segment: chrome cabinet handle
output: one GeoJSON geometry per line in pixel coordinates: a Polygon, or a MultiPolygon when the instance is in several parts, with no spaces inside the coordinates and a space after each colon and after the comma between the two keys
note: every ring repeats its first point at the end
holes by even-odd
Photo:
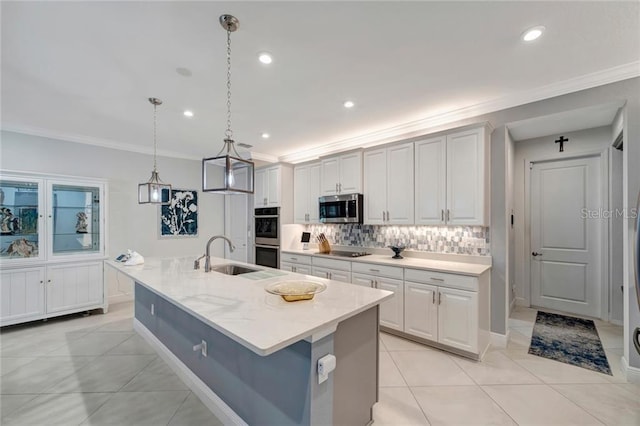
{"type": "Polygon", "coordinates": [[[390,215],[389,211],[386,211],[387,217],[387,221],[390,221],[390,215]]]}
{"type": "Polygon", "coordinates": [[[435,292],[432,292],[432,304],[435,304],[435,292]]]}
{"type": "Polygon", "coordinates": [[[375,281],[374,280],[370,280],[370,287],[373,288],[374,288],[375,284],[375,281]]]}
{"type": "Polygon", "coordinates": [[[429,278],[433,281],[444,282],[444,279],[439,278],[435,277],[433,277],[429,278]]]}
{"type": "Polygon", "coordinates": [[[202,355],[202,356],[206,357],[207,355],[207,342],[203,340],[202,339],[201,343],[193,346],[193,351],[195,352],[200,351],[202,355]]]}
{"type": "Polygon", "coordinates": [[[298,259],[295,257],[294,257],[289,258],[293,261],[297,261],[298,259]]]}
{"type": "Polygon", "coordinates": [[[446,220],[448,223],[450,220],[450,211],[451,210],[447,209],[446,220]]]}
{"type": "Polygon", "coordinates": [[[338,187],[338,183],[335,184],[335,190],[337,194],[339,192],[338,187]]]}
{"type": "Polygon", "coordinates": [[[370,268],[369,271],[374,272],[381,272],[377,269],[374,269],[370,268]]]}
{"type": "Polygon", "coordinates": [[[291,267],[292,271],[292,272],[296,272],[296,267],[294,266],[291,267]]]}
{"type": "Polygon", "coordinates": [[[536,257],[538,256],[542,256],[543,254],[544,253],[532,252],[532,256],[536,257]]]}
{"type": "Polygon", "coordinates": [[[441,221],[444,222],[445,220],[444,213],[444,209],[442,209],[441,212],[441,221]]]}
{"type": "Polygon", "coordinates": [[[442,293],[438,292],[438,305],[442,304],[441,303],[441,294],[442,293]]]}

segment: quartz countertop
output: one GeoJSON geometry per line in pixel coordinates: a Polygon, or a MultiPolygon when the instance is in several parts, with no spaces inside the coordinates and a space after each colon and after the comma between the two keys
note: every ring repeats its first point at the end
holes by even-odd
{"type": "Polygon", "coordinates": [[[334,331],[340,322],[379,304],[392,296],[392,292],[370,288],[218,258],[211,258],[212,266],[229,263],[246,266],[261,271],[234,276],[213,272],[205,273],[203,269],[193,270],[194,258],[145,258],[144,265],[126,266],[119,262],[110,260],[104,262],[198,318],[215,329],[261,356],[266,356],[303,339],[318,339],[334,331]],[[326,290],[318,294],[311,300],[287,302],[280,297],[266,292],[265,287],[273,282],[298,279],[321,282],[327,286],[326,290]]]}
{"type": "MultiPolygon", "coordinates": [[[[415,269],[419,269],[473,276],[478,276],[491,269],[491,265],[486,264],[430,259],[405,256],[403,254],[403,259],[392,259],[392,254],[386,255],[373,254],[359,257],[343,257],[324,254],[311,250],[306,250],[290,249],[288,250],[282,250],[282,253],[286,253],[311,256],[337,260],[345,260],[353,262],[366,263],[415,269]]],[[[366,249],[361,249],[360,251],[366,251],[366,249]]]]}

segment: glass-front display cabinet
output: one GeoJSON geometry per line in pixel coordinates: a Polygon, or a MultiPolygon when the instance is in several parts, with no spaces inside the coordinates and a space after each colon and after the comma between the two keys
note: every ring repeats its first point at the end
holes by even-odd
{"type": "Polygon", "coordinates": [[[0,177],[0,260],[4,261],[11,260],[22,260],[37,261],[44,260],[45,256],[43,233],[44,223],[43,180],[24,178],[16,176],[0,177]]]}
{"type": "Polygon", "coordinates": [[[93,185],[79,185],[49,182],[48,188],[50,219],[50,238],[49,247],[50,257],[89,254],[102,254],[101,236],[102,232],[101,225],[101,187],[93,185]]]}
{"type": "Polygon", "coordinates": [[[103,273],[103,262],[106,252],[105,241],[106,181],[97,179],[61,177],[56,176],[2,171],[0,175],[0,326],[9,325],[100,308],[104,313],[108,308],[103,273]]]}

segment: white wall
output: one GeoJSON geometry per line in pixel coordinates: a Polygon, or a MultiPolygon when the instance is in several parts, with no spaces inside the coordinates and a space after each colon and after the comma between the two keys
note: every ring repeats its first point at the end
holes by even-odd
{"type": "MultiPolygon", "coordinates": [[[[201,193],[201,165],[199,161],[158,157],[158,170],[162,179],[172,184],[174,188],[198,190],[199,220],[198,236],[169,239],[159,239],[159,207],[137,204],[137,185],[148,180],[153,166],[152,156],[77,143],[2,131],[0,151],[0,169],[7,170],[60,174],[74,176],[94,177],[107,179],[109,184],[108,197],[108,253],[112,258],[129,248],[136,250],[144,256],[195,256],[204,252],[206,241],[212,235],[224,233],[224,195],[201,193]]],[[[215,242],[211,249],[215,256],[224,257],[222,243],[215,242]]]]}
{"type": "MultiPolygon", "coordinates": [[[[539,159],[562,158],[585,152],[593,152],[611,149],[611,126],[597,128],[562,134],[570,140],[565,143],[564,152],[559,154],[558,144],[554,142],[558,135],[519,141],[515,142],[514,163],[513,201],[515,214],[515,256],[516,260],[515,265],[516,297],[522,301],[529,300],[529,295],[525,294],[524,288],[526,264],[529,260],[529,247],[525,247],[525,181],[524,181],[526,162],[539,159]]],[[[620,313],[620,321],[623,315],[620,313]]],[[[603,200],[606,204],[608,200],[603,200]]]]}

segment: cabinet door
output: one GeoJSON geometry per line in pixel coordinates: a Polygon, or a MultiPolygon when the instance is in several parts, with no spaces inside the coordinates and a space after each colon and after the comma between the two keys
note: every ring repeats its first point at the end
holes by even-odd
{"type": "Polygon", "coordinates": [[[267,170],[267,206],[271,207],[275,207],[280,206],[281,198],[281,171],[280,167],[273,167],[268,169],[267,170]]]}
{"type": "Polygon", "coordinates": [[[331,269],[321,267],[313,266],[311,269],[311,275],[317,277],[329,279],[331,269]]]}
{"type": "Polygon", "coordinates": [[[447,223],[451,225],[484,225],[484,172],[484,145],[483,128],[469,131],[452,134],[447,136],[447,223]]]}
{"type": "Polygon", "coordinates": [[[387,206],[387,149],[377,149],[379,150],[369,151],[364,153],[364,224],[383,224],[385,221],[387,206]]]}
{"type": "Polygon", "coordinates": [[[351,273],[347,271],[335,270],[329,270],[329,277],[331,280],[338,281],[346,283],[351,283],[351,273]]]}
{"type": "Polygon", "coordinates": [[[44,268],[22,268],[24,269],[3,270],[0,274],[0,325],[6,325],[24,321],[42,316],[45,312],[44,300],[44,268]]]}
{"type": "Polygon", "coordinates": [[[297,166],[294,170],[294,222],[300,224],[304,224],[308,222],[309,214],[309,199],[310,176],[309,177],[310,170],[310,166],[297,166]]]}
{"type": "Polygon", "coordinates": [[[387,149],[386,186],[386,197],[387,223],[392,224],[414,224],[414,143],[390,147],[387,149]]]}
{"type": "Polygon", "coordinates": [[[438,326],[438,330],[439,342],[450,346],[474,353],[478,353],[478,300],[477,293],[468,291],[439,287],[438,326]]]}
{"type": "Polygon", "coordinates": [[[255,207],[263,207],[267,205],[267,185],[268,185],[266,169],[255,170],[254,203],[255,207]]]}
{"type": "Polygon", "coordinates": [[[103,278],[103,262],[95,262],[94,263],[67,265],[55,265],[47,268],[47,284],[46,288],[47,292],[47,313],[51,313],[65,311],[87,306],[101,305],[104,301],[103,278]]]}
{"type": "Polygon", "coordinates": [[[393,298],[380,304],[380,325],[403,331],[404,315],[404,288],[403,281],[399,280],[383,278],[376,278],[376,287],[379,289],[395,292],[393,298]]]}
{"type": "Polygon", "coordinates": [[[294,264],[294,272],[301,274],[307,275],[311,275],[311,266],[307,265],[302,265],[294,264]]]}
{"type": "Polygon", "coordinates": [[[340,157],[339,172],[340,179],[339,182],[339,193],[345,194],[354,193],[362,193],[362,152],[354,152],[356,153],[347,154],[340,157]]]}
{"type": "Polygon", "coordinates": [[[104,252],[104,186],[100,183],[60,181],[50,179],[47,183],[48,235],[48,250],[49,258],[72,257],[80,258],[93,257],[101,257],[104,252]]]}
{"type": "Polygon", "coordinates": [[[370,288],[374,286],[375,279],[373,277],[366,275],[353,273],[352,276],[351,283],[365,287],[370,287],[370,288]]]}
{"type": "Polygon", "coordinates": [[[333,157],[322,160],[321,165],[321,196],[330,195],[334,195],[338,193],[339,167],[339,162],[337,157],[333,157]]]}
{"type": "Polygon", "coordinates": [[[308,222],[313,223],[319,223],[319,203],[318,199],[321,195],[321,191],[320,187],[321,183],[321,164],[319,163],[309,165],[309,173],[308,180],[309,184],[308,189],[308,222]]]}
{"type": "Polygon", "coordinates": [[[446,197],[446,136],[437,138],[420,141],[415,143],[415,223],[424,225],[445,224],[446,197]]]}
{"type": "Polygon", "coordinates": [[[0,179],[0,263],[7,264],[23,265],[44,260],[46,254],[44,233],[45,217],[44,196],[44,180],[27,178],[18,176],[2,175],[0,179]]]}
{"type": "Polygon", "coordinates": [[[281,270],[289,272],[296,272],[294,269],[294,264],[286,262],[281,262],[280,267],[281,270]]]}
{"type": "Polygon", "coordinates": [[[437,296],[438,288],[435,286],[409,282],[405,282],[404,287],[405,291],[404,296],[405,309],[404,314],[404,332],[434,341],[438,341],[438,313],[437,296]]]}

